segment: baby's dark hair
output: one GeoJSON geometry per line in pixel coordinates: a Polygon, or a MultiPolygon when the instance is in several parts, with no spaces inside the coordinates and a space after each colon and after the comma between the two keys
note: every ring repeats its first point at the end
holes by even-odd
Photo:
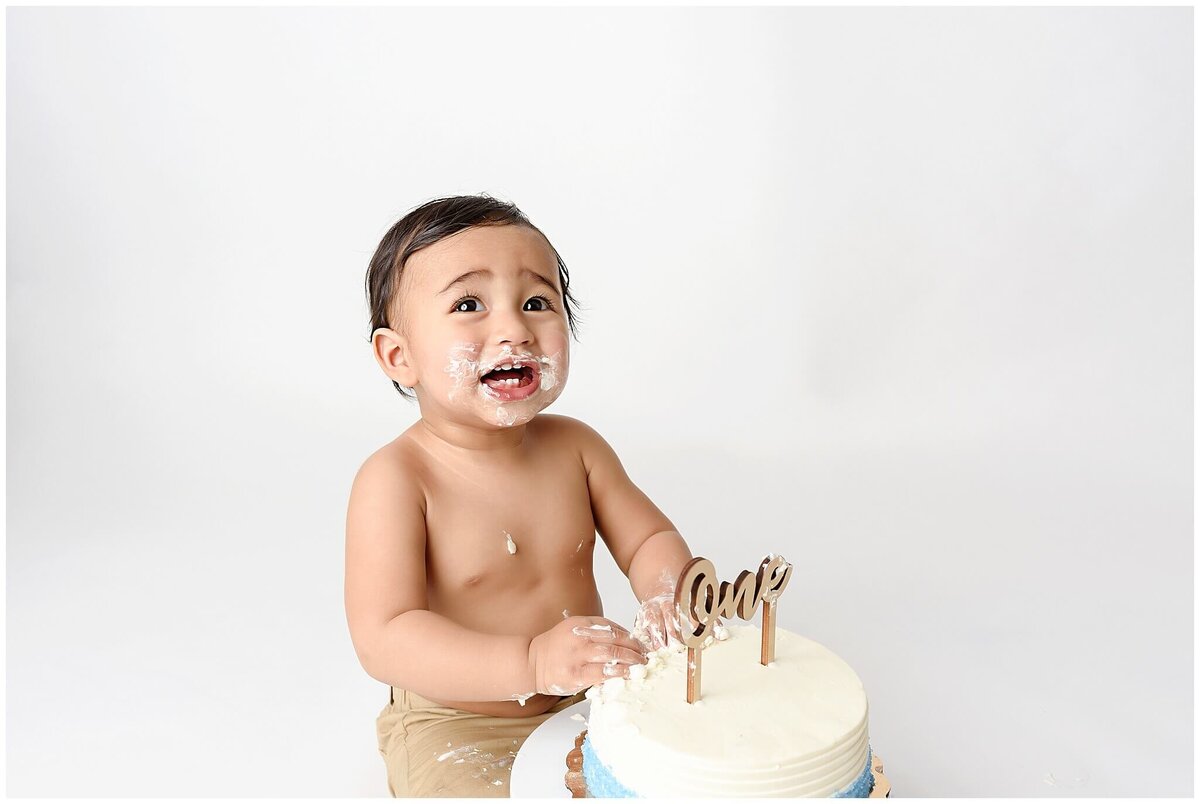
{"type": "MultiPolygon", "coordinates": [[[[437,198],[411,210],[389,229],[382,239],[370,261],[365,280],[365,288],[370,311],[370,333],[379,328],[395,328],[388,315],[399,292],[401,276],[407,261],[415,252],[472,227],[492,225],[520,225],[538,232],[547,242],[556,258],[566,315],[571,333],[578,341],[576,302],[569,289],[569,274],[562,257],[545,236],[516,205],[501,201],[487,194],[437,198]]],[[[410,389],[393,380],[393,385],[401,395],[411,400],[416,398],[410,389]]]]}

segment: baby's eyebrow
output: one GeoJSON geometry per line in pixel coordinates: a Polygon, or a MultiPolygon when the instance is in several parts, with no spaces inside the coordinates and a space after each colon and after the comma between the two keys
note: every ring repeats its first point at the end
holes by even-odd
{"type": "MultiPolygon", "coordinates": [[[[489,269],[485,268],[479,268],[464,273],[453,280],[441,291],[436,295],[441,295],[445,293],[455,286],[477,276],[486,276],[490,277],[495,274],[489,269]]],[[[539,273],[527,268],[522,268],[522,275],[527,275],[551,289],[556,295],[560,295],[555,285],[539,273]]]]}

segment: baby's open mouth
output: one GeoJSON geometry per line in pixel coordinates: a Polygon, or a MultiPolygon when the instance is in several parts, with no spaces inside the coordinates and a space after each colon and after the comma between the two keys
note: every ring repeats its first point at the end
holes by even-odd
{"type": "Polygon", "coordinates": [[[499,390],[506,390],[528,386],[533,382],[534,372],[530,366],[521,366],[507,369],[501,368],[495,369],[483,375],[480,380],[492,389],[499,390]]]}

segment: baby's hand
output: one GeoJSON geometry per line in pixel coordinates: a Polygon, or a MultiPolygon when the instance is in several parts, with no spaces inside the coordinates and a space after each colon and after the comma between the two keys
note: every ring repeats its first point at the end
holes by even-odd
{"type": "Polygon", "coordinates": [[[674,599],[673,587],[670,591],[655,594],[644,601],[635,617],[633,635],[647,651],[653,651],[667,646],[671,640],[681,641],[674,599]]]}
{"type": "Polygon", "coordinates": [[[612,677],[619,676],[627,677],[629,666],[647,662],[640,646],[620,624],[601,617],[574,616],[563,620],[547,631],[534,637],[530,644],[529,657],[534,674],[536,691],[543,694],[570,695],[612,677]]]}

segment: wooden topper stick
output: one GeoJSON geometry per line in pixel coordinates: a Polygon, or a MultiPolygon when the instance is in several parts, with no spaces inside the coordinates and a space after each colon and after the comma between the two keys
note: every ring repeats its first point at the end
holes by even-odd
{"type": "Polygon", "coordinates": [[[702,648],[687,648],[688,658],[687,685],[687,701],[689,704],[694,703],[700,698],[701,676],[701,664],[702,648]]]}
{"type": "Polygon", "coordinates": [[[774,661],[777,600],[790,580],[791,566],[781,557],[769,556],[762,561],[756,576],[756,584],[761,593],[763,605],[762,636],[760,663],[765,666],[774,661]]]}
{"type": "Polygon", "coordinates": [[[682,641],[687,647],[688,657],[687,680],[687,701],[690,705],[699,699],[701,686],[700,679],[702,644],[708,633],[710,617],[707,612],[713,605],[716,593],[715,568],[709,560],[702,558],[693,558],[684,566],[675,590],[675,603],[682,641]],[[697,604],[702,605],[698,611],[697,604]]]}
{"type": "Polygon", "coordinates": [[[776,602],[768,601],[763,604],[762,637],[760,663],[765,666],[774,661],[776,612],[776,602]]]}

